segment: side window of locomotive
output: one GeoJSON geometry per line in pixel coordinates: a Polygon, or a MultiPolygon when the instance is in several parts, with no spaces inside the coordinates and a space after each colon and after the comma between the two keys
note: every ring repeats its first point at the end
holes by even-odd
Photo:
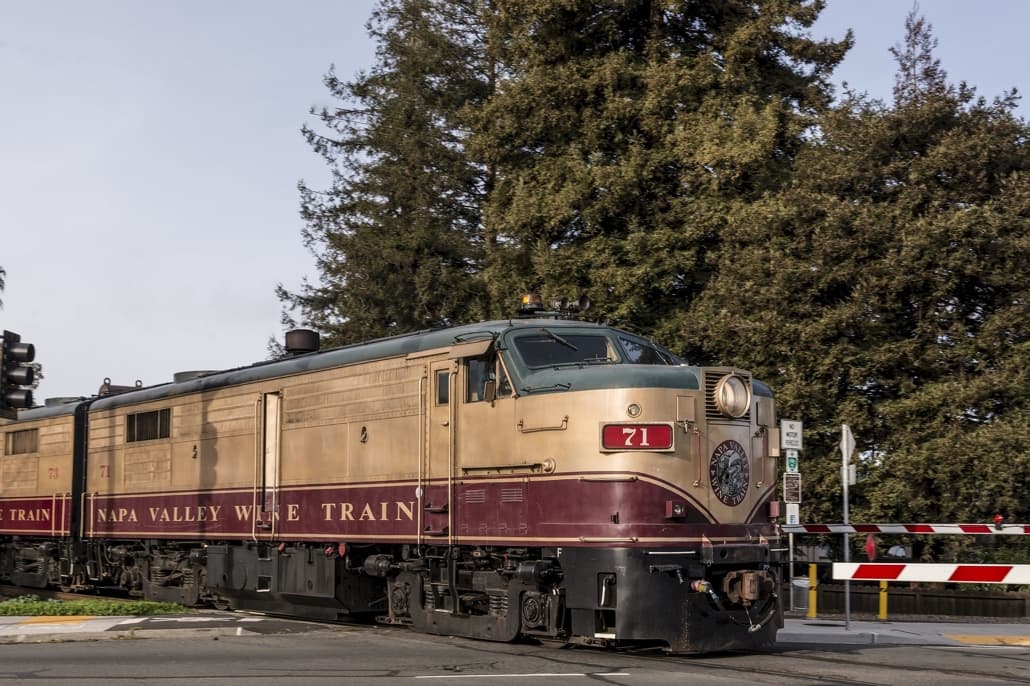
{"type": "Polygon", "coordinates": [[[620,337],[619,341],[626,354],[627,359],[630,364],[659,365],[672,365],[679,364],[679,361],[670,354],[642,341],[624,337],[620,337]]]}
{"type": "Polygon", "coordinates": [[[485,391],[486,383],[492,373],[489,365],[489,361],[485,358],[471,358],[466,361],[466,402],[477,402],[485,399],[485,391]]]}
{"type": "Polygon", "coordinates": [[[515,339],[514,345],[527,365],[532,368],[576,364],[588,364],[611,363],[619,360],[607,337],[599,335],[577,334],[562,334],[541,328],[541,333],[522,336],[515,339]]]}
{"type": "Polygon", "coordinates": [[[449,387],[450,373],[446,370],[441,370],[436,372],[436,405],[445,405],[449,403],[449,387]]]}
{"type": "Polygon", "coordinates": [[[11,431],[4,434],[4,455],[12,455],[28,454],[38,452],[38,429],[33,429],[11,431]]]}
{"type": "Polygon", "coordinates": [[[512,385],[503,367],[499,361],[495,361],[496,370],[497,386],[496,394],[498,398],[505,397],[510,397],[513,393],[512,385]]]}
{"type": "Polygon", "coordinates": [[[496,382],[495,391],[496,397],[506,397],[512,395],[512,387],[497,359],[492,357],[471,358],[466,361],[466,402],[478,402],[486,399],[486,388],[488,380],[496,382]]]}
{"type": "Polygon", "coordinates": [[[136,442],[170,437],[170,408],[159,410],[130,414],[126,416],[126,442],[136,442]]]}

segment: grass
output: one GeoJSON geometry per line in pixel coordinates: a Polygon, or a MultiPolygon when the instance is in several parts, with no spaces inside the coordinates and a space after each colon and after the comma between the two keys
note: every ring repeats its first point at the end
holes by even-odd
{"type": "Polygon", "coordinates": [[[147,601],[124,602],[94,598],[64,601],[52,600],[42,600],[37,596],[26,595],[0,602],[0,616],[60,616],[79,615],[102,616],[147,616],[161,614],[182,614],[190,611],[185,607],[174,603],[147,601]]]}

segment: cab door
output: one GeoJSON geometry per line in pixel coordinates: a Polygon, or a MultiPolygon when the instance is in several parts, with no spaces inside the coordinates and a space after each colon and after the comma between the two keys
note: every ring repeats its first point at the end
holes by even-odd
{"type": "Polygon", "coordinates": [[[427,387],[426,438],[426,452],[420,485],[422,497],[422,525],[421,534],[425,543],[445,542],[453,545],[454,491],[454,391],[457,367],[453,358],[430,363],[427,387]]]}

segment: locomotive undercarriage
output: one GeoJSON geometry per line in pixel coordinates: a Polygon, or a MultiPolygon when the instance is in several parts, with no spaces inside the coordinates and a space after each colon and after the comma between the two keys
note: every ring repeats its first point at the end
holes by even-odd
{"type": "Polygon", "coordinates": [[[692,549],[580,548],[495,548],[301,544],[240,542],[213,544],[167,541],[90,541],[13,539],[0,545],[0,579],[20,586],[94,592],[115,590],[147,599],[221,608],[246,609],[335,621],[374,621],[411,626],[421,632],[505,641],[527,636],[598,646],[653,644],[672,652],[694,652],[759,647],[774,640],[776,630],[782,626],[777,566],[765,545],[717,545],[692,549]]]}
{"type": "Polygon", "coordinates": [[[15,538],[0,545],[0,579],[27,588],[58,588],[62,590],[83,592],[118,591],[140,594],[144,570],[137,564],[144,549],[131,542],[89,541],[74,541],[70,538],[54,539],[15,538]]]}

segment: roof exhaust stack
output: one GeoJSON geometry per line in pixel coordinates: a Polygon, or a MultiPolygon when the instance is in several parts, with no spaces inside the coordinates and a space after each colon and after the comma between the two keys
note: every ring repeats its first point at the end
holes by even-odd
{"type": "Polygon", "coordinates": [[[317,331],[306,329],[297,329],[286,332],[285,337],[285,350],[289,355],[294,356],[318,351],[320,346],[320,337],[317,331]]]}

